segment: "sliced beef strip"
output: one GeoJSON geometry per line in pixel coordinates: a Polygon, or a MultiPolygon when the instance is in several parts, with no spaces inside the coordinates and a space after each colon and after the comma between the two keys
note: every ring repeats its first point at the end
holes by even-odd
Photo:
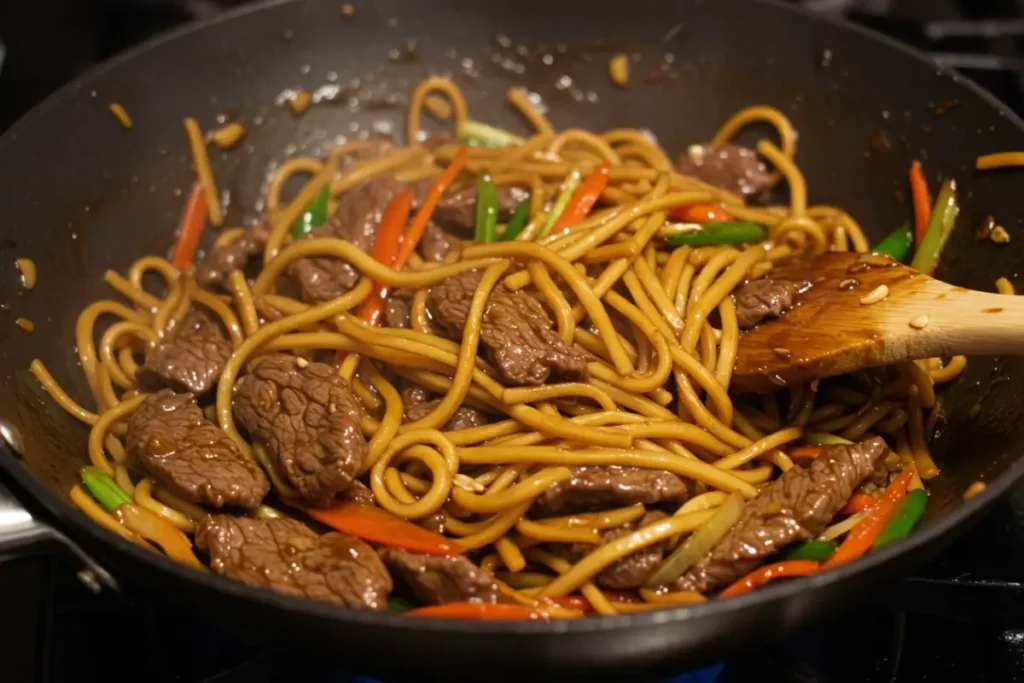
{"type": "Polygon", "coordinates": [[[381,611],[386,608],[387,597],[393,587],[391,578],[376,552],[361,540],[335,532],[319,535],[298,521],[284,518],[264,521],[243,517],[212,515],[200,524],[195,537],[197,546],[209,552],[211,568],[217,573],[253,586],[268,588],[285,595],[300,596],[350,607],[381,611]]]}
{"type": "Polygon", "coordinates": [[[200,308],[192,308],[182,321],[178,322],[162,339],[147,352],[144,364],[138,369],[136,379],[143,388],[150,390],[168,387],[180,392],[188,391],[202,396],[215,385],[225,364],[232,353],[232,345],[220,322],[200,308]]]}
{"type": "MultiPolygon", "coordinates": [[[[442,399],[432,399],[428,391],[418,386],[412,385],[403,389],[401,394],[403,403],[403,422],[413,422],[422,418],[434,410],[442,399]]],[[[466,404],[458,408],[455,413],[442,428],[447,431],[453,431],[490,424],[491,419],[484,413],[466,404]]]]}
{"type": "Polygon", "coordinates": [[[794,542],[810,540],[821,534],[833,518],[849,499],[854,489],[874,471],[877,464],[887,453],[886,444],[880,436],[858,444],[826,446],[808,469],[794,467],[747,502],[740,520],[713,548],[710,552],[675,583],[676,589],[706,592],[726,585],[752,571],[768,557],[794,542]]]}
{"type": "Polygon", "coordinates": [[[379,551],[387,567],[410,587],[417,599],[427,604],[438,604],[452,602],[474,602],[493,603],[499,601],[499,588],[493,578],[464,556],[435,556],[415,553],[395,548],[384,548],[379,551]]]}
{"type": "Polygon", "coordinates": [[[781,316],[792,307],[799,288],[794,282],[763,278],[745,283],[736,289],[732,295],[734,300],[738,325],[742,329],[751,329],[767,319],[781,316]]]}
{"type": "MultiPolygon", "coordinates": [[[[375,234],[384,210],[393,197],[402,189],[403,185],[390,176],[378,176],[346,192],[339,201],[338,208],[323,225],[313,229],[304,237],[311,238],[332,237],[348,241],[364,252],[371,252],[375,234]]],[[[342,295],[356,285],[361,277],[359,271],[343,260],[331,257],[309,257],[298,259],[289,265],[288,273],[298,279],[305,300],[314,303],[327,301],[342,295]]]]}
{"type": "Polygon", "coordinates": [[[376,501],[375,496],[370,488],[358,480],[354,480],[351,484],[339,497],[343,500],[370,506],[376,506],[376,501]]]}
{"type": "Polygon", "coordinates": [[[350,486],[367,453],[367,445],[360,428],[361,410],[347,383],[339,377],[335,368],[323,363],[308,363],[292,356],[277,355],[262,358],[236,384],[233,401],[234,414],[255,442],[264,448],[273,464],[308,503],[321,507],[330,506],[336,495],[350,486]]]}
{"type": "Polygon", "coordinates": [[[264,218],[250,226],[242,236],[225,245],[212,249],[194,271],[196,280],[201,287],[208,289],[224,288],[228,276],[233,269],[244,269],[250,259],[263,251],[272,228],[264,218]]]}
{"type": "Polygon", "coordinates": [[[692,146],[680,159],[678,164],[680,172],[685,175],[694,176],[715,187],[747,197],[765,194],[773,186],[773,177],[754,150],[740,145],[726,144],[716,148],[706,144],[692,146]]]}
{"type": "MultiPolygon", "coordinates": [[[[489,297],[481,325],[480,338],[491,360],[507,383],[515,385],[542,385],[550,379],[560,381],[588,381],[588,356],[581,348],[567,346],[555,332],[552,320],[540,303],[524,292],[512,292],[499,283],[489,297]]],[[[428,306],[433,316],[453,338],[461,339],[472,298],[482,278],[481,271],[468,271],[458,274],[431,288],[428,297],[428,306]]]]}
{"type": "Polygon", "coordinates": [[[392,295],[385,301],[384,308],[384,322],[386,327],[393,328],[402,328],[407,329],[411,328],[410,306],[406,300],[398,296],[392,295]]]}
{"type": "Polygon", "coordinates": [[[433,263],[440,262],[453,250],[461,250],[461,243],[459,239],[450,235],[431,220],[427,225],[418,247],[420,254],[425,261],[433,263]]]}
{"type": "Polygon", "coordinates": [[[216,425],[206,419],[191,393],[176,394],[169,389],[163,389],[147,397],[129,418],[126,445],[129,454],[143,464],[157,482],[190,501],[219,508],[226,505],[254,509],[269,492],[269,482],[260,467],[241,452],[235,442],[216,425]]]}
{"type": "MultiPolygon", "coordinates": [[[[666,542],[649,546],[617,561],[600,572],[596,578],[597,582],[604,587],[616,590],[629,590],[641,587],[654,570],[660,565],[665,556],[666,542]]],[[[599,547],[641,528],[666,517],[666,513],[655,510],[646,513],[639,521],[602,532],[600,545],[580,543],[550,545],[553,552],[575,563],[588,555],[599,547]]]]}
{"type": "Polygon", "coordinates": [[[687,486],[681,478],[668,471],[619,466],[578,466],[572,468],[572,477],[549,487],[536,500],[532,508],[532,514],[537,517],[556,516],[626,506],[639,503],[649,506],[664,504],[677,505],[683,503],[688,497],[687,486]]]}
{"type": "MultiPolygon", "coordinates": [[[[477,187],[467,187],[466,188],[448,192],[442,197],[433,215],[433,219],[447,230],[470,237],[475,230],[477,187]]],[[[522,188],[508,185],[499,185],[497,189],[498,207],[498,222],[507,222],[520,202],[529,197],[529,192],[522,188]]]]}

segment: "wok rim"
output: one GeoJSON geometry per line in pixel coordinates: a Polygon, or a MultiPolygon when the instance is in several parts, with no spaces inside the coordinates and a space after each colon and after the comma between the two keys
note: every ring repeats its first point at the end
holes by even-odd
{"type": "MultiPolygon", "coordinates": [[[[980,493],[901,542],[830,571],[797,580],[773,583],[748,594],[722,601],[711,599],[707,603],[622,615],[568,620],[495,622],[448,619],[411,619],[405,616],[337,606],[305,598],[287,596],[182,565],[160,554],[142,549],[88,519],[67,500],[50,492],[24,468],[6,444],[0,440],[0,467],[46,511],[75,532],[99,544],[109,546],[139,562],[183,580],[267,607],[285,610],[297,615],[414,632],[428,631],[433,634],[546,636],[612,632],[624,629],[651,627],[682,621],[698,621],[703,617],[743,614],[848,580],[861,572],[877,569],[903,554],[927,548],[989,507],[1024,475],[1024,458],[1019,457],[980,493]]],[[[40,117],[112,70],[131,62],[138,56],[181,37],[278,6],[310,0],[261,0],[206,19],[192,22],[156,35],[84,72],[39,102],[0,135],[0,165],[7,148],[40,117]]],[[[773,0],[728,0],[739,6],[758,5],[797,15],[853,33],[928,66],[976,96],[1024,134],[1024,119],[970,78],[935,62],[925,53],[885,35],[834,16],[816,14],[807,9],[773,0]]]]}

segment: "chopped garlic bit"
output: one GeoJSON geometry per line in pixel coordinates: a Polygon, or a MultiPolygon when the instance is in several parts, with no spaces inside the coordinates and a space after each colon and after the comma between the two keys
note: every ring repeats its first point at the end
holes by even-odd
{"type": "Polygon", "coordinates": [[[210,135],[210,140],[218,147],[222,149],[227,149],[232,147],[240,141],[245,134],[245,129],[239,122],[231,122],[214,130],[210,135]]]}
{"type": "Polygon", "coordinates": [[[35,327],[34,323],[28,319],[19,317],[15,320],[15,324],[28,334],[34,331],[35,327]]]}
{"type": "Polygon", "coordinates": [[[705,154],[705,149],[704,145],[698,144],[691,144],[687,150],[687,155],[692,162],[699,165],[703,163],[705,154]]]}
{"type": "Polygon", "coordinates": [[[624,87],[628,84],[629,78],[629,64],[627,55],[619,54],[614,56],[610,59],[608,64],[610,77],[613,83],[618,86],[624,87]]]}
{"type": "Polygon", "coordinates": [[[486,491],[486,487],[482,484],[474,479],[463,473],[454,474],[453,480],[453,484],[466,491],[478,493],[482,493],[486,491]]]}
{"type": "Polygon", "coordinates": [[[17,258],[15,264],[21,275],[23,286],[27,289],[33,289],[37,281],[37,271],[35,263],[31,259],[25,258],[17,258]]]}
{"type": "Polygon", "coordinates": [[[301,368],[305,368],[309,366],[309,361],[302,357],[296,357],[296,365],[301,368]]]}
{"type": "Polygon", "coordinates": [[[298,89],[291,94],[287,101],[289,106],[295,114],[301,114],[308,110],[312,102],[311,94],[303,89],[298,89]]]}
{"type": "Polygon", "coordinates": [[[920,330],[925,328],[929,323],[930,317],[926,314],[922,314],[917,316],[910,320],[909,324],[912,328],[920,330]]]}
{"type": "Polygon", "coordinates": [[[889,288],[884,284],[878,286],[867,295],[859,300],[862,305],[869,305],[877,303],[885,299],[889,293],[889,288]]]}
{"type": "Polygon", "coordinates": [[[108,105],[111,112],[118,120],[121,125],[126,129],[131,129],[133,124],[131,117],[120,103],[115,102],[108,105]]]}
{"type": "Polygon", "coordinates": [[[1005,244],[1010,242],[1010,236],[1008,232],[1004,227],[997,225],[991,231],[989,237],[992,242],[999,244],[1005,244]]]}
{"type": "Polygon", "coordinates": [[[986,489],[986,484],[981,481],[976,481],[968,486],[963,495],[963,500],[969,500],[982,492],[986,489]]]}

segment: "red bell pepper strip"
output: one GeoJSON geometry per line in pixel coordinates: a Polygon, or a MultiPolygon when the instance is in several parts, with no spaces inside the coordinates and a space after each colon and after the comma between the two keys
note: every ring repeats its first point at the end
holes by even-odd
{"type": "Polygon", "coordinates": [[[891,482],[881,497],[868,511],[863,519],[851,531],[832,557],[822,565],[822,569],[829,569],[857,559],[867,552],[883,529],[900,502],[904,499],[913,476],[913,469],[905,468],[898,477],[891,482]]]}
{"type": "Polygon", "coordinates": [[[609,180],[610,166],[609,162],[604,162],[593,172],[587,177],[573,195],[555,224],[553,229],[556,234],[560,231],[582,221],[589,213],[604,190],[609,180]]]}
{"type": "Polygon", "coordinates": [[[851,498],[840,511],[840,514],[847,515],[851,515],[866,511],[872,507],[878,501],[875,497],[865,494],[854,494],[851,498]]]}
{"type": "Polygon", "coordinates": [[[811,460],[815,459],[820,455],[822,448],[818,446],[798,446],[789,450],[789,457],[795,460],[811,460]]]}
{"type": "Polygon", "coordinates": [[[820,566],[817,562],[806,560],[793,560],[789,561],[778,562],[763,566],[732,584],[720,593],[719,597],[733,597],[750,592],[776,578],[784,578],[806,576],[816,573],[820,566]]]}
{"type": "Polygon", "coordinates": [[[338,531],[375,543],[430,555],[450,556],[459,554],[461,550],[456,544],[442,536],[404,520],[378,508],[351,502],[342,502],[330,508],[309,508],[305,510],[309,516],[338,531]]]}
{"type": "Polygon", "coordinates": [[[732,214],[721,206],[705,204],[695,204],[675,208],[669,212],[669,218],[675,221],[690,223],[730,222],[735,220],[732,214]]]}
{"type": "Polygon", "coordinates": [[[206,194],[200,184],[195,184],[190,195],[181,223],[171,262],[179,270],[183,270],[192,262],[208,216],[208,204],[206,194]]]}
{"type": "Polygon", "coordinates": [[[451,619],[492,620],[546,620],[550,618],[548,614],[541,609],[518,604],[502,603],[485,603],[454,602],[418,608],[405,613],[409,616],[416,616],[451,619]]]}
{"type": "MultiPolygon", "coordinates": [[[[397,195],[388,205],[382,217],[371,252],[374,259],[386,266],[394,267],[402,239],[402,233],[412,208],[413,194],[412,189],[406,189],[397,195]]],[[[382,315],[383,304],[389,290],[386,285],[377,284],[377,290],[363,303],[358,311],[358,318],[372,326],[378,326],[382,315]]]]}
{"type": "Polygon", "coordinates": [[[910,165],[909,178],[914,211],[915,228],[914,232],[915,238],[915,244],[920,245],[926,232],[930,220],[932,208],[932,202],[920,162],[916,160],[910,165]]]}
{"type": "Polygon", "coordinates": [[[416,214],[402,242],[394,264],[396,270],[403,269],[422,236],[430,219],[434,212],[442,196],[447,189],[458,176],[466,162],[468,154],[467,147],[461,146],[448,166],[437,178],[416,214]]]}

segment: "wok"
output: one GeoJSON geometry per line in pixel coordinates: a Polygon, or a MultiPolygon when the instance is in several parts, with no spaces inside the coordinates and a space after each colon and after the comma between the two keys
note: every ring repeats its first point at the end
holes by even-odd
{"type": "Polygon", "coordinates": [[[0,204],[3,208],[0,268],[1,432],[9,444],[0,457],[8,487],[0,511],[0,551],[16,555],[57,539],[86,557],[91,582],[159,595],[196,616],[336,654],[352,670],[399,677],[511,677],[533,672],[611,677],[676,671],[769,642],[858,601],[944,548],[1023,473],[1024,362],[973,358],[965,375],[946,391],[930,429],[943,476],[931,483],[930,519],[910,539],[838,570],[796,582],[780,582],[742,598],[640,615],[546,623],[473,623],[421,620],[353,611],[266,592],[179,565],[120,540],[72,510],[64,496],[86,458],[86,430],[54,404],[27,371],[31,358],[40,357],[75,397],[88,396],[73,354],[75,316],[88,301],[110,294],[100,282],[105,268],[121,270],[142,253],[166,253],[193,178],[180,120],[190,114],[209,126],[223,113],[246,123],[249,135],[240,150],[212,155],[216,177],[231,194],[229,225],[255,205],[271,162],[297,152],[324,150],[340,135],[402,128],[404,95],[426,74],[450,72],[466,93],[473,118],[525,131],[503,98],[506,87],[524,84],[547,99],[556,127],[650,127],[669,151],[707,138],[732,111],[751,104],[772,104],[789,114],[800,133],[798,160],[807,176],[813,202],[844,206],[877,238],[909,218],[904,179],[910,159],[922,158],[931,177],[957,176],[965,206],[939,276],[958,285],[990,290],[997,275],[1013,276],[1024,261],[1018,176],[972,171],[977,153],[1024,147],[1024,123],[968,81],[881,37],[779,5],[738,0],[608,3],[464,0],[355,2],[355,17],[343,17],[337,0],[261,4],[161,37],[81,77],[38,106],[0,139],[0,204]],[[273,103],[282,89],[340,85],[340,97],[297,118],[273,103]],[[618,90],[607,81],[607,56],[621,51],[636,55],[632,85],[618,90]],[[1004,247],[974,242],[972,227],[992,213],[1015,237],[1004,247]],[[22,290],[13,260],[21,255],[36,260],[40,276],[35,290],[22,290]],[[117,100],[135,119],[132,131],[121,129],[107,109],[117,100]],[[965,504],[960,494],[976,478],[989,482],[985,492],[965,504]],[[16,316],[33,319],[36,331],[28,335],[11,323],[16,316]],[[664,70],[659,83],[643,82],[645,73],[664,70]],[[406,49],[410,37],[417,41],[414,60],[406,49]]]}

